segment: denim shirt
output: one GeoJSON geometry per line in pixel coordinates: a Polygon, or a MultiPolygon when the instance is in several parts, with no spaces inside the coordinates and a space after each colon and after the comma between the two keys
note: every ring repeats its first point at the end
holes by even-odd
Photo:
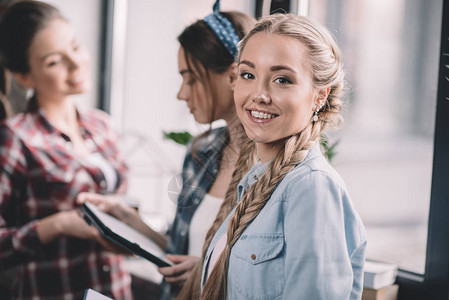
{"type": "MultiPolygon", "coordinates": [[[[321,154],[318,143],[309,152],[305,160],[299,164],[282,179],[257,217],[249,224],[231,250],[229,261],[227,295],[228,299],[285,299],[325,300],[361,299],[363,284],[363,273],[366,245],[366,236],[364,227],[360,218],[354,209],[344,183],[340,177],[321,154]]],[[[269,164],[262,165],[259,161],[244,177],[238,187],[238,201],[240,202],[244,193],[260,178],[267,169],[269,164]]],[[[234,212],[235,208],[221,226],[211,242],[204,261],[202,275],[202,288],[204,287],[207,269],[211,254],[218,240],[226,233],[228,221],[234,212]]]]}

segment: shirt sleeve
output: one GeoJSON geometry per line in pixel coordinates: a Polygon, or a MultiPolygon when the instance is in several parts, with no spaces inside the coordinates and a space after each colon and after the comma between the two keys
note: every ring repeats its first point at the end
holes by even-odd
{"type": "Polygon", "coordinates": [[[352,217],[345,207],[345,202],[349,200],[345,190],[326,173],[319,171],[313,171],[300,178],[296,178],[291,181],[285,195],[287,203],[287,209],[284,222],[286,260],[285,265],[285,285],[283,298],[288,299],[352,299],[353,295],[354,276],[351,261],[351,257],[354,251],[350,240],[356,240],[353,244],[360,248],[362,242],[359,233],[357,219],[352,217]]]}
{"type": "Polygon", "coordinates": [[[8,127],[2,126],[0,129],[0,269],[5,269],[22,263],[26,260],[39,255],[43,246],[37,234],[37,221],[33,221],[21,226],[16,226],[17,220],[16,215],[16,206],[23,197],[23,192],[25,188],[24,180],[25,158],[20,140],[8,127]]]}

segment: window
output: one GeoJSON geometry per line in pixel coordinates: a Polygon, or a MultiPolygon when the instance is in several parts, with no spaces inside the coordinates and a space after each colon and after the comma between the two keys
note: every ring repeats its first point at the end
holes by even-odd
{"type": "MultiPolygon", "coordinates": [[[[346,108],[344,112],[345,122],[343,129],[329,134],[330,141],[339,141],[334,166],[346,181],[356,207],[365,223],[369,242],[367,252],[367,258],[395,263],[401,270],[398,278],[400,299],[442,299],[448,296],[448,236],[447,200],[449,196],[447,185],[448,179],[448,127],[447,112],[449,102],[448,81],[449,77],[448,32],[441,32],[443,1],[403,1],[355,1],[351,0],[329,1],[309,1],[309,16],[327,25],[336,37],[341,47],[349,85],[346,108]]],[[[448,13],[447,1],[445,1],[444,14],[448,13]]]]}

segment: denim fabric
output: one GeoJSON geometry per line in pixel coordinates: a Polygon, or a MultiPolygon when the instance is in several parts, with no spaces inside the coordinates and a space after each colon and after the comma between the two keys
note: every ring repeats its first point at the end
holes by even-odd
{"type": "MultiPolygon", "coordinates": [[[[192,145],[189,145],[182,169],[182,178],[183,186],[178,198],[177,208],[175,217],[169,233],[169,238],[167,246],[167,253],[183,255],[187,255],[189,242],[189,231],[190,225],[193,215],[214,182],[219,171],[219,166],[223,150],[229,139],[227,127],[220,127],[210,131],[207,135],[199,139],[196,143],[195,148],[197,149],[192,150],[192,145]],[[192,151],[196,151],[194,156],[192,151]]],[[[177,285],[171,285],[164,281],[161,283],[160,295],[160,299],[164,300],[175,299],[181,287],[177,285]]]]}
{"type": "MultiPolygon", "coordinates": [[[[287,174],[274,191],[265,206],[254,220],[247,227],[231,250],[228,272],[228,299],[283,299],[325,300],[360,299],[363,285],[363,270],[366,246],[366,236],[364,227],[360,218],[354,209],[343,181],[322,155],[318,143],[309,153],[304,161],[287,174]]],[[[270,163],[262,165],[259,161],[245,176],[238,186],[238,198],[240,202],[243,194],[261,177],[270,163]]],[[[218,230],[212,241],[205,258],[202,276],[202,286],[204,287],[206,272],[211,253],[220,237],[226,232],[228,222],[234,210],[218,230]]]]}

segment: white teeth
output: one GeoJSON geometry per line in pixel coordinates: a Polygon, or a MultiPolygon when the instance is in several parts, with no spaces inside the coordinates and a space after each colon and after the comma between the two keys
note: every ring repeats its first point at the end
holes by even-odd
{"type": "Polygon", "coordinates": [[[251,113],[252,116],[256,118],[263,119],[271,119],[275,117],[275,115],[267,113],[260,112],[252,110],[251,113]]]}

